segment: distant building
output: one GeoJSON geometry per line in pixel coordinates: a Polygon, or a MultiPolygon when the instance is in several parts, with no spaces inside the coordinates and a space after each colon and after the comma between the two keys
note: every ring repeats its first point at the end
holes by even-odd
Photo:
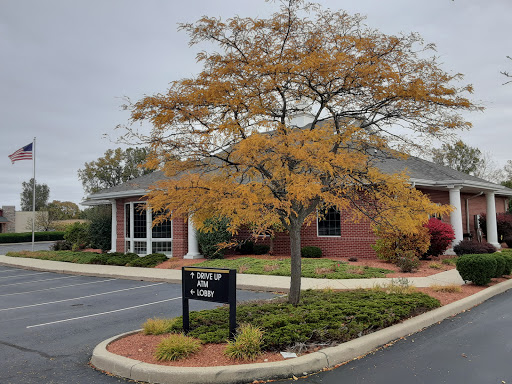
{"type": "Polygon", "coordinates": [[[0,233],[11,233],[15,232],[15,206],[2,206],[0,210],[0,233]]]}
{"type": "MultiPolygon", "coordinates": [[[[16,233],[31,232],[31,221],[33,216],[33,212],[29,211],[15,211],[15,206],[2,206],[0,210],[0,233],[16,233]]],[[[39,211],[35,213],[38,215],[48,215],[48,211],[39,211]]],[[[40,228],[36,228],[36,231],[43,230],[40,228]]]]}

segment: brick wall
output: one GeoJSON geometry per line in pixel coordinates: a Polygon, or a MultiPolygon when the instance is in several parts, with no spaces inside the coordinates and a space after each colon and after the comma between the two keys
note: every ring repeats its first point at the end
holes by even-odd
{"type": "MultiPolygon", "coordinates": [[[[351,222],[349,215],[345,213],[341,218],[341,236],[331,237],[318,237],[316,219],[301,229],[301,246],[316,246],[321,248],[326,257],[342,257],[375,258],[375,253],[371,246],[376,241],[368,220],[356,223],[351,222]]],[[[185,219],[173,219],[173,257],[182,258],[188,251],[188,227],[185,219]]],[[[117,250],[124,253],[124,204],[128,202],[141,201],[139,197],[117,200],[117,250]]],[[[470,232],[475,233],[473,215],[482,213],[486,211],[486,199],[484,195],[469,199],[470,232]]],[[[277,233],[273,241],[274,255],[290,255],[290,250],[289,236],[285,233],[277,233]]],[[[428,195],[433,202],[444,204],[449,204],[449,191],[442,191],[421,190],[428,195]]],[[[475,195],[461,193],[462,215],[464,232],[466,232],[466,200],[475,195]]],[[[496,209],[498,213],[506,211],[507,199],[502,197],[496,197],[496,209]]],[[[250,233],[242,229],[236,237],[240,240],[250,238],[250,233]]],[[[270,238],[259,238],[257,243],[270,245],[270,238]]],[[[441,218],[445,222],[450,223],[449,214],[441,218]]]]}

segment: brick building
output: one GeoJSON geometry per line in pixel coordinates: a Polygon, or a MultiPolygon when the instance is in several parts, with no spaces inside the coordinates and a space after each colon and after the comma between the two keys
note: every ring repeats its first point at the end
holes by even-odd
{"type": "MultiPolygon", "coordinates": [[[[413,186],[429,196],[433,202],[452,205],[455,209],[450,215],[440,218],[453,226],[456,238],[454,244],[466,237],[479,238],[478,217],[481,213],[487,213],[487,241],[499,248],[497,233],[496,213],[506,212],[508,205],[508,201],[512,196],[512,190],[470,175],[414,157],[406,159],[384,158],[377,166],[383,171],[390,174],[406,170],[413,186]]],[[[166,253],[169,257],[188,258],[201,257],[191,222],[184,219],[177,219],[152,228],[151,224],[153,217],[151,210],[140,210],[145,206],[144,197],[150,186],[163,177],[162,173],[158,171],[132,180],[121,185],[90,195],[82,204],[87,205],[112,204],[112,251],[133,252],[143,255],[155,252],[166,253]]],[[[336,256],[347,257],[354,256],[371,258],[376,256],[371,246],[376,241],[368,222],[355,223],[345,220],[348,216],[346,212],[337,212],[333,210],[327,216],[325,220],[314,222],[302,228],[301,239],[302,246],[319,246],[325,256],[336,256]]],[[[289,254],[289,239],[286,233],[278,233],[274,239],[274,254],[289,254]]],[[[261,243],[269,243],[269,238],[260,238],[261,243]]],[[[242,231],[239,236],[249,236],[242,231]]]]}

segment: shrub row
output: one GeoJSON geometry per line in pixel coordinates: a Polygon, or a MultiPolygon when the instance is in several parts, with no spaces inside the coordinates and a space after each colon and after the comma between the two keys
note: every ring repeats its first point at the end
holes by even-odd
{"type": "Polygon", "coordinates": [[[481,243],[473,240],[463,240],[453,247],[454,252],[459,256],[469,254],[477,254],[496,253],[496,248],[492,244],[484,242],[481,243]]]}
{"type": "MultiPolygon", "coordinates": [[[[31,242],[32,240],[32,232],[27,232],[25,233],[4,233],[0,234],[0,243],[8,243],[31,242]]],[[[60,231],[50,231],[48,232],[35,232],[34,237],[36,241],[53,241],[62,240],[64,237],[64,232],[60,231]]]]}
{"type": "Polygon", "coordinates": [[[494,253],[492,254],[467,254],[459,257],[456,262],[456,267],[463,280],[472,282],[476,285],[487,285],[491,280],[491,278],[497,278],[506,275],[510,275],[512,272],[512,255],[505,253],[494,253]]]}
{"type": "Polygon", "coordinates": [[[143,257],[139,257],[136,253],[126,253],[114,252],[112,253],[98,254],[90,260],[90,264],[113,265],[136,267],[153,267],[168,259],[164,254],[157,253],[149,254],[143,257]]]}
{"type": "MultiPolygon", "coordinates": [[[[439,306],[439,301],[420,292],[408,294],[387,293],[375,290],[363,290],[336,292],[327,291],[303,291],[300,304],[296,307],[288,304],[284,298],[266,302],[262,301],[237,305],[237,320],[241,323],[249,323],[263,330],[262,350],[282,351],[299,343],[316,344],[328,344],[344,342],[389,326],[415,314],[421,313],[439,306]]],[[[196,311],[190,313],[190,336],[199,338],[203,343],[223,343],[228,337],[228,320],[229,312],[227,306],[210,310],[196,311]]],[[[182,332],[182,318],[178,316],[170,331],[177,333],[182,332]]]]}

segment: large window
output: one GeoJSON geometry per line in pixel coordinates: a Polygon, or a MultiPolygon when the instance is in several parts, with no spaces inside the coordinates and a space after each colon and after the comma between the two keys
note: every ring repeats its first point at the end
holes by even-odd
{"type": "Polygon", "coordinates": [[[333,208],[329,208],[326,210],[318,212],[317,223],[317,230],[318,236],[341,236],[341,222],[340,213],[337,209],[333,208]]]}
{"type": "Polygon", "coordinates": [[[144,255],[152,253],[162,253],[172,257],[172,221],[166,220],[152,227],[152,222],[159,215],[146,208],[146,204],[138,202],[125,203],[125,251],[136,253],[140,255],[144,255]]]}

